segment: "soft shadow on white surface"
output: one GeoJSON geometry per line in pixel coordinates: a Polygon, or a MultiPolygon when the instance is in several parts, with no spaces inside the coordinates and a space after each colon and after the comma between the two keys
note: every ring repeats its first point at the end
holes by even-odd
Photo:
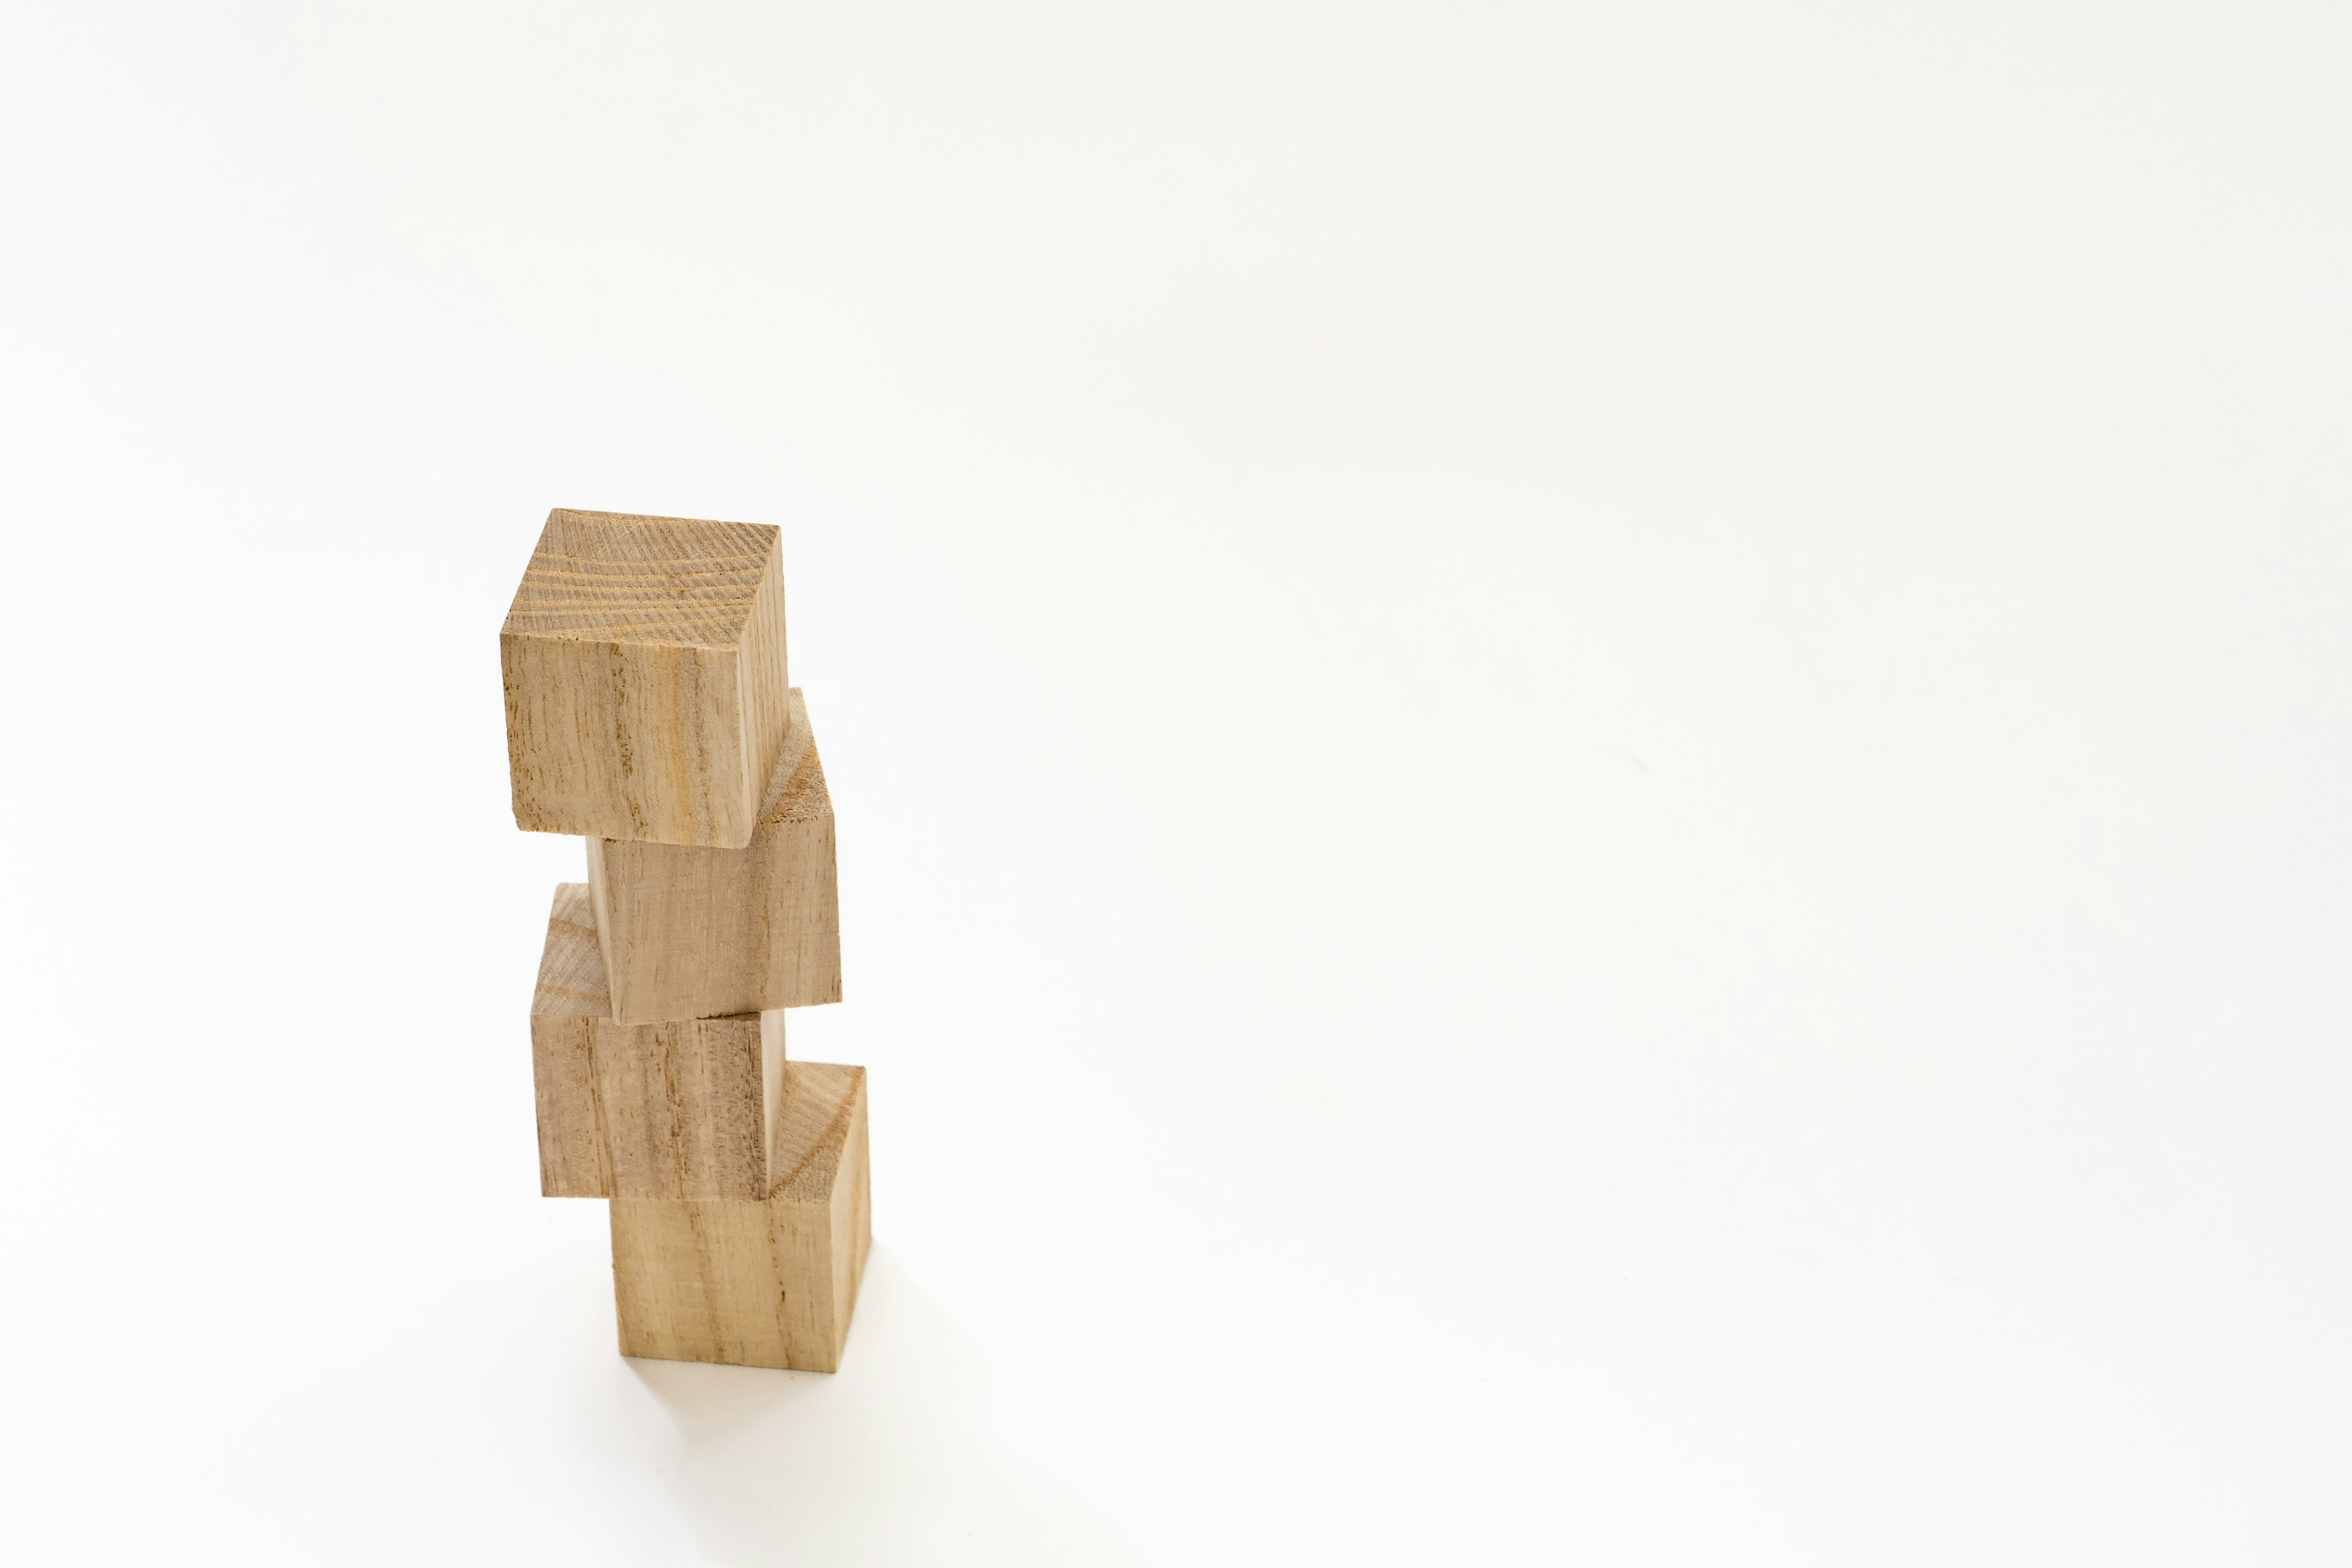
{"type": "Polygon", "coordinates": [[[1079,1500],[1046,1479],[1025,1469],[988,1431],[982,1411],[987,1379],[982,1355],[896,1258],[878,1244],[871,1254],[842,1369],[834,1375],[634,1359],[629,1364],[646,1391],[675,1424],[674,1443],[659,1469],[680,1520],[717,1563],[1123,1563],[1137,1560],[1079,1500]]]}

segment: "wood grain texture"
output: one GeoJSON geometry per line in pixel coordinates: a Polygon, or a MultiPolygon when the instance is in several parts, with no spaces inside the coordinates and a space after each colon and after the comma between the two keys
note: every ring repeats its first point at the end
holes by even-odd
{"type": "Polygon", "coordinates": [[[842,994],[834,811],[802,692],[790,692],[790,720],[750,843],[739,850],[589,838],[589,878],[614,1018],[630,1023],[732,1014],[837,1002],[842,994]]]}
{"type": "Polygon", "coordinates": [[[772,526],[557,510],[551,513],[500,633],[514,815],[523,829],[686,845],[740,847],[748,843],[789,715],[780,531],[772,526]]]}
{"type": "Polygon", "coordinates": [[[771,1154],[783,1105],[784,1039],[782,1011],[626,1026],[612,1019],[588,890],[583,884],[562,884],[556,890],[532,1008],[531,1033],[543,1195],[634,1198],[764,1198],[779,1177],[771,1154]]]}
{"type": "Polygon", "coordinates": [[[774,1162],[779,1182],[764,1203],[614,1201],[610,1215],[620,1344],[624,1355],[830,1372],[838,1367],[872,1235],[865,1072],[860,1067],[788,1063],[774,1162]]]}

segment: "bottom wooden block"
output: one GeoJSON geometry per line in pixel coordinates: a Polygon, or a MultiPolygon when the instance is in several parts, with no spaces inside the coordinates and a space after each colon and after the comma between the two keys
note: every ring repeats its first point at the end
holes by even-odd
{"type": "Polygon", "coordinates": [[[628,1356],[831,1372],[838,1366],[871,1237],[865,1069],[861,1067],[789,1062],[772,1149],[777,1180],[766,1200],[612,1200],[611,1223],[620,1348],[628,1356]]]}

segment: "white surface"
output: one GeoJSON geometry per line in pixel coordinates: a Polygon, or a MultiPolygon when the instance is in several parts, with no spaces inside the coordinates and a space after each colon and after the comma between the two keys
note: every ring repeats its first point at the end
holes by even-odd
{"type": "Polygon", "coordinates": [[[0,25],[9,736],[0,1549],[24,1563],[2343,1563],[2352,1300],[2351,834],[2352,36],[2343,6],[1623,6],[1585,16],[1453,8],[404,5],[15,8],[0,25]],[[602,1205],[537,1198],[524,1013],[550,884],[581,873],[577,846],[510,827],[493,632],[551,504],[781,521],[793,642],[839,806],[848,1003],[793,1017],[794,1053],[871,1068],[878,1251],[840,1375],[626,1363],[614,1353],[602,1205]]]}

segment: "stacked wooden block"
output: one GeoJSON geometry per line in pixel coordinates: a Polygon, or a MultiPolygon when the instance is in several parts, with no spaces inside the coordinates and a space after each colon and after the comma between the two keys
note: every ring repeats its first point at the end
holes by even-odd
{"type": "Polygon", "coordinates": [[[500,634],[514,810],[520,827],[585,837],[588,881],[556,888],[530,1020],[543,1194],[609,1199],[621,1349],[627,1355],[832,1371],[837,1366],[871,1234],[864,1068],[786,1059],[785,1009],[840,1000],[834,814],[801,692],[788,685],[780,531],[768,526],[557,510],[551,514],[500,634]]]}

